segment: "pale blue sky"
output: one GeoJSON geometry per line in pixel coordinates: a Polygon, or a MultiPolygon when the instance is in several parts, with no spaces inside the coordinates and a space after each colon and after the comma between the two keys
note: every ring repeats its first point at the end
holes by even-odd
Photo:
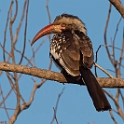
{"type": "MultiPolygon", "coordinates": [[[[47,81],[41,88],[37,90],[34,100],[30,108],[24,111],[19,115],[15,124],[40,124],[38,123],[48,124],[51,122],[53,115],[53,107],[55,107],[58,95],[65,86],[65,89],[63,94],[60,99],[58,108],[57,113],[57,118],[59,123],[66,124],[90,124],[93,122],[96,124],[112,124],[113,122],[108,112],[97,112],[94,107],[87,91],[86,87],[77,85],[67,84],[63,85],[59,83],[52,81],[47,81]]],[[[63,13],[67,13],[75,15],[79,17],[85,24],[87,29],[88,35],[93,42],[94,52],[95,52],[100,44],[104,44],[103,34],[106,21],[107,14],[108,12],[109,4],[108,0],[53,0],[49,0],[49,6],[52,22],[56,16],[63,13]]],[[[26,50],[25,55],[30,58],[32,54],[31,48],[28,40],[32,40],[34,36],[40,29],[48,24],[48,17],[46,9],[46,0],[30,0],[29,9],[28,21],[26,50]]],[[[47,69],[49,64],[49,41],[46,41],[41,48],[36,54],[36,66],[39,68],[47,69]]],[[[3,43],[3,39],[6,20],[9,7],[11,0],[0,0],[0,42],[3,43]]],[[[29,99],[30,93],[33,86],[32,77],[27,76],[23,76],[19,83],[21,92],[27,102],[29,99]]],[[[113,37],[117,22],[120,18],[119,14],[113,7],[112,12],[109,29],[108,30],[108,42],[113,37]]],[[[103,68],[108,69],[113,69],[109,61],[108,60],[106,52],[104,47],[102,47],[99,52],[98,57],[98,64],[102,66],[103,68]]],[[[5,76],[1,76],[0,80],[0,84],[4,90],[5,95],[10,88],[7,79],[5,79],[5,76]]],[[[13,28],[13,32],[15,33],[18,22],[20,19],[23,6],[23,0],[19,0],[19,9],[18,16],[13,28]]],[[[19,36],[17,47],[21,50],[23,45],[24,23],[21,29],[19,36]]],[[[9,108],[15,108],[15,98],[13,92],[12,96],[7,99],[6,103],[9,108]]],[[[122,38],[123,20],[120,25],[119,34],[117,39],[121,44],[122,38]]],[[[7,120],[5,111],[2,109],[0,109],[0,120],[4,121],[7,120]]],[[[9,45],[10,43],[9,30],[7,33],[7,45],[6,49],[10,49],[9,45]]],[[[116,118],[118,123],[122,124],[123,122],[121,118],[114,113],[115,118],[116,118]]],[[[35,50],[40,43],[43,39],[38,40],[33,47],[35,50]]],[[[102,77],[106,76],[104,73],[98,70],[98,76],[102,77]]],[[[60,72],[53,63],[52,70],[60,72]]],[[[114,108],[113,102],[109,99],[112,107],[114,108]]],[[[107,89],[113,93],[114,93],[114,89],[107,89]]],[[[16,58],[18,64],[19,58],[17,54],[16,58]]],[[[23,66],[28,62],[23,61],[23,66]]],[[[36,78],[37,83],[41,80],[36,78]]],[[[1,56],[2,56],[2,52],[1,47],[0,50],[1,56]]],[[[0,60],[2,63],[3,57],[1,57],[0,60]]],[[[12,110],[8,112],[12,114],[12,110]]],[[[0,99],[1,102],[1,96],[0,99]]]]}

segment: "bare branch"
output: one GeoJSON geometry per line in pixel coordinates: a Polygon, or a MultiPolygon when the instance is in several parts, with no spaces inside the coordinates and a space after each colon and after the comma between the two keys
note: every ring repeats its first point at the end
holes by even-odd
{"type": "MultiPolygon", "coordinates": [[[[28,103],[24,102],[23,103],[21,107],[21,111],[25,109],[29,108],[32,103],[34,99],[34,97],[36,90],[42,86],[46,81],[46,79],[42,79],[42,81],[38,84],[35,83],[35,79],[34,82],[34,86],[32,90],[32,92],[30,96],[29,102],[28,103]]],[[[52,66],[52,61],[50,59],[50,63],[48,69],[49,70],[50,70],[52,66]]],[[[34,51],[33,48],[31,49],[34,51]]],[[[35,54],[34,52],[32,53],[35,54]]]]}
{"type": "Polygon", "coordinates": [[[2,98],[4,102],[3,101],[5,111],[8,118],[9,119],[10,119],[9,116],[8,112],[6,108],[5,100],[2,89],[1,85],[0,84],[0,89],[2,97],[2,98]]]}
{"type": "Polygon", "coordinates": [[[119,124],[116,122],[116,120],[113,115],[112,112],[113,111],[109,111],[111,117],[115,124],[119,124]]]}
{"type": "Polygon", "coordinates": [[[3,56],[4,62],[6,59],[5,54],[4,49],[5,51],[6,40],[7,28],[8,28],[9,16],[10,11],[14,2],[12,1],[10,5],[10,6],[7,17],[5,29],[4,33],[4,37],[3,48],[3,56]]]}
{"type": "MultiPolygon", "coordinates": [[[[17,41],[19,32],[24,18],[26,8],[27,0],[25,0],[23,8],[22,16],[21,17],[20,22],[16,30],[16,34],[14,38],[13,37],[12,30],[13,20],[11,16],[10,19],[10,29],[11,43],[11,49],[12,59],[12,63],[15,64],[16,62],[14,50],[15,49],[15,45],[17,41]]],[[[21,95],[20,94],[18,82],[18,77],[16,72],[14,72],[15,87],[16,93],[17,93],[16,96],[17,100],[16,109],[14,113],[10,119],[9,124],[10,124],[14,123],[17,117],[20,112],[20,97],[21,95]]],[[[16,0],[16,7],[17,5],[16,9],[18,7],[18,3],[16,0]]]]}
{"type": "Polygon", "coordinates": [[[115,78],[110,74],[106,71],[106,70],[101,67],[96,63],[94,63],[94,67],[95,65],[97,67],[101,70],[111,78],[115,78]]]}
{"type": "Polygon", "coordinates": [[[30,99],[28,103],[24,102],[21,107],[20,112],[23,110],[24,110],[30,107],[31,103],[33,102],[35,93],[37,88],[39,88],[41,86],[43,86],[41,85],[45,82],[41,82],[40,84],[36,84],[36,82],[33,88],[32,92],[30,96],[30,99]]]}
{"type": "Polygon", "coordinates": [[[118,112],[117,111],[118,115],[120,115],[124,121],[124,114],[120,106],[118,101],[116,101],[116,100],[111,94],[104,90],[104,91],[113,101],[115,105],[118,112]]]}
{"type": "Polygon", "coordinates": [[[52,120],[50,124],[53,124],[54,120],[55,119],[57,123],[58,124],[57,117],[56,119],[56,114],[58,106],[60,99],[60,98],[62,95],[64,91],[65,87],[64,87],[61,92],[61,93],[58,94],[58,97],[55,108],[54,109],[54,115],[52,120]]]}
{"type": "MultiPolygon", "coordinates": [[[[9,92],[7,94],[2,101],[1,103],[0,101],[0,109],[2,105],[8,97],[13,90],[13,88],[11,88],[9,92]]],[[[0,91],[2,92],[1,89],[0,91]]]]}
{"type": "MultiPolygon", "coordinates": [[[[37,77],[46,79],[56,81],[62,83],[70,83],[74,84],[85,85],[81,82],[77,82],[79,83],[75,82],[71,81],[72,82],[67,82],[67,81],[63,75],[63,74],[55,72],[54,72],[47,70],[35,68],[33,68],[25,66],[18,65],[14,64],[10,64],[2,62],[0,64],[0,70],[5,71],[11,72],[22,73],[28,75],[35,76],[37,77]]],[[[97,78],[98,81],[101,87],[108,88],[124,88],[124,79],[116,78],[97,78]]]]}
{"type": "MultiPolygon", "coordinates": [[[[51,24],[51,19],[50,12],[49,8],[48,3],[49,0],[46,0],[46,7],[48,16],[49,24],[51,24]]],[[[49,40],[50,42],[51,36],[51,35],[48,35],[49,40]]]]}
{"type": "Polygon", "coordinates": [[[26,44],[26,39],[27,27],[28,15],[29,2],[29,0],[27,1],[26,14],[25,26],[24,35],[24,44],[21,56],[19,64],[21,64],[24,57],[23,57],[25,52],[26,44]]]}
{"type": "MultiPolygon", "coordinates": [[[[95,63],[97,63],[98,57],[98,53],[101,47],[101,46],[100,44],[96,52],[96,56],[95,63]]],[[[94,66],[95,68],[95,74],[97,78],[98,76],[97,75],[96,66],[94,66]]]]}
{"type": "Polygon", "coordinates": [[[119,67],[120,69],[121,65],[123,58],[124,46],[124,26],[123,28],[123,33],[122,42],[122,46],[120,54],[120,56],[119,67]]]}
{"type": "Polygon", "coordinates": [[[106,25],[104,31],[104,40],[105,46],[108,56],[109,59],[113,65],[114,67],[115,63],[111,57],[108,47],[107,38],[107,31],[110,17],[111,9],[112,9],[112,5],[110,4],[109,8],[108,15],[106,22],[106,25]]]}
{"type": "Polygon", "coordinates": [[[124,19],[124,8],[122,4],[119,0],[109,0],[111,4],[113,4],[118,11],[121,15],[124,19]]]}
{"type": "Polygon", "coordinates": [[[120,18],[117,24],[115,32],[114,37],[112,41],[112,56],[113,54],[114,61],[116,61],[115,58],[115,41],[118,31],[119,25],[122,19],[123,18],[120,18]]]}

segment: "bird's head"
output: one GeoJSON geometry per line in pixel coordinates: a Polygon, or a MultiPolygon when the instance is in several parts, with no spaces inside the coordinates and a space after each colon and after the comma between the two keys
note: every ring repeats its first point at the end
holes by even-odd
{"type": "Polygon", "coordinates": [[[67,14],[63,14],[61,15],[56,17],[53,23],[49,25],[48,25],[40,30],[35,36],[31,43],[32,46],[39,38],[40,38],[45,35],[55,33],[59,33],[66,30],[77,30],[85,34],[86,34],[86,29],[84,23],[76,16],[71,15],[67,14]]]}

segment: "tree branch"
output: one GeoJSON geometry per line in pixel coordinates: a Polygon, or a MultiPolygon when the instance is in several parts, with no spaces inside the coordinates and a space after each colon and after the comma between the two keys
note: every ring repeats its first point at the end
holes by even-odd
{"type": "Polygon", "coordinates": [[[116,8],[123,18],[124,18],[124,8],[121,2],[119,1],[121,0],[109,0],[112,5],[116,8]]]}
{"type": "MultiPolygon", "coordinates": [[[[74,84],[85,85],[81,82],[77,82],[79,83],[75,82],[71,81],[71,82],[69,81],[67,82],[66,78],[64,77],[62,73],[53,72],[48,70],[41,69],[35,68],[24,66],[13,64],[9,64],[4,62],[0,62],[0,70],[4,71],[13,72],[20,73],[28,75],[35,76],[40,78],[44,78],[48,80],[53,80],[61,83],[70,83],[74,84]]],[[[96,78],[98,81],[101,87],[106,88],[124,88],[124,79],[118,78],[96,78]]]]}

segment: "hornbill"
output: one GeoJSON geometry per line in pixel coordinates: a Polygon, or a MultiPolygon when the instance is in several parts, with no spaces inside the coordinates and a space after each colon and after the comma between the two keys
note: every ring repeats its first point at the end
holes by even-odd
{"type": "Polygon", "coordinates": [[[82,79],[85,84],[92,99],[94,105],[97,111],[100,111],[111,110],[111,107],[103,91],[97,81],[95,77],[90,70],[91,66],[92,67],[94,59],[93,50],[91,41],[87,35],[87,31],[85,27],[85,24],[76,16],[75,16],[68,14],[63,14],[56,17],[53,23],[45,27],[38,32],[32,41],[31,44],[32,45],[41,37],[48,34],[54,34],[54,35],[50,42],[50,54],[53,59],[60,69],[65,72],[73,78],[80,77],[80,79],[82,79]]]}

